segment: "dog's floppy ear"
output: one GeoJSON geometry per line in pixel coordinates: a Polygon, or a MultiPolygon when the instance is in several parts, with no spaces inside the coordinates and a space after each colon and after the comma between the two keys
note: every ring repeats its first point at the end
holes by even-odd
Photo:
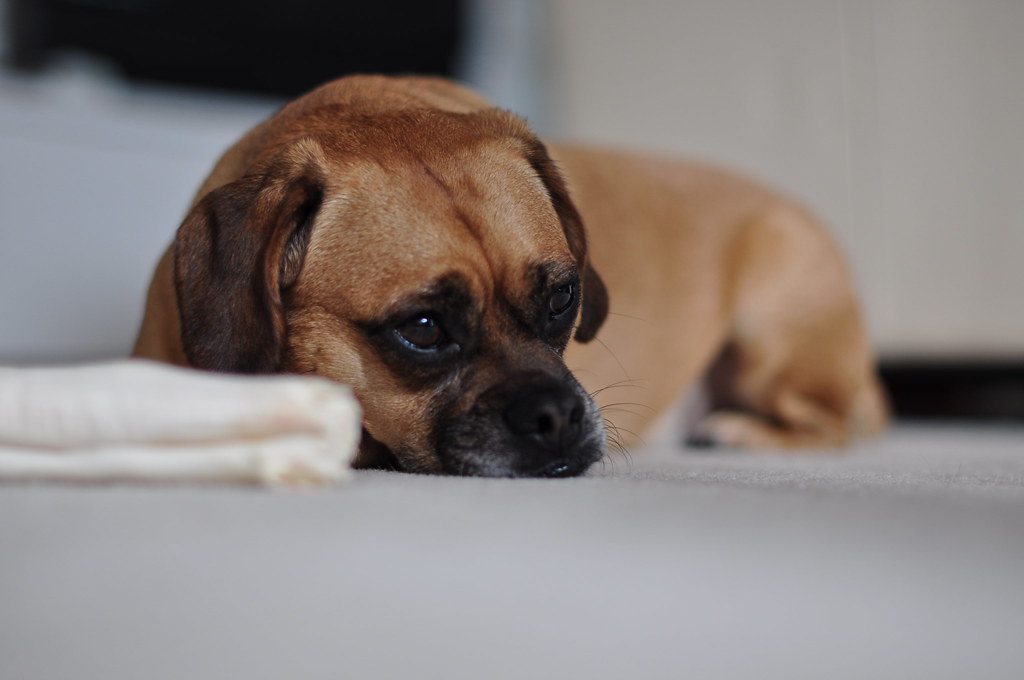
{"type": "Polygon", "coordinates": [[[580,320],[573,339],[585,343],[593,339],[607,316],[609,305],[607,289],[588,259],[585,229],[580,215],[571,199],[565,182],[543,144],[534,138],[529,145],[528,159],[547,189],[554,208],[563,226],[570,250],[581,268],[582,306],[580,320]]]}
{"type": "Polygon", "coordinates": [[[314,162],[289,160],[253,173],[209,193],[194,206],[178,230],[175,247],[174,278],[180,314],[184,352],[191,365],[204,369],[248,373],[273,372],[281,368],[286,328],[282,295],[298,278],[314,221],[322,200],[322,184],[314,162]]]}

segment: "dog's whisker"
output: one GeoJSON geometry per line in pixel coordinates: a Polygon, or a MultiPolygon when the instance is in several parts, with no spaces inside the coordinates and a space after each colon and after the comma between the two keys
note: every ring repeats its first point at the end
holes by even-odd
{"type": "MultiPolygon", "coordinates": [[[[606,426],[610,425],[615,431],[621,446],[622,436],[623,434],[628,435],[633,438],[642,446],[646,445],[646,443],[641,435],[627,428],[610,423],[606,418],[605,422],[606,426]]],[[[625,450],[625,446],[621,447],[625,450]]]]}
{"type": "Polygon", "coordinates": [[[634,405],[627,403],[623,403],[621,404],[609,404],[598,408],[599,412],[603,415],[607,416],[608,414],[619,413],[624,413],[632,415],[636,417],[641,417],[641,413],[637,410],[629,407],[634,405]]]}
{"type": "Polygon", "coordinates": [[[594,340],[602,346],[608,353],[618,366],[627,380],[633,380],[629,376],[629,372],[608,345],[599,337],[595,337],[594,340]]]}
{"type": "MultiPolygon", "coordinates": [[[[627,429],[623,429],[623,433],[624,432],[628,434],[637,439],[640,445],[645,445],[646,443],[640,435],[632,431],[627,429]]],[[[628,447],[623,446],[623,453],[628,457],[630,456],[628,447]]]]}
{"type": "Polygon", "coordinates": [[[626,414],[631,417],[638,418],[642,417],[640,413],[629,409],[623,408],[612,408],[614,409],[602,410],[603,415],[609,413],[616,414],[626,414]]]}
{"type": "Polygon", "coordinates": [[[629,455],[627,450],[620,442],[613,442],[613,447],[609,450],[607,458],[611,462],[614,472],[614,461],[616,457],[620,457],[628,463],[629,461],[629,455]]]}
{"type": "Polygon", "coordinates": [[[625,463],[627,471],[631,470],[633,467],[633,460],[631,455],[628,449],[623,447],[616,451],[616,452],[622,459],[625,463]]]}
{"type": "Polygon", "coordinates": [[[641,409],[646,409],[651,412],[656,412],[656,409],[653,408],[646,404],[638,402],[614,402],[599,407],[599,410],[603,412],[608,409],[615,409],[624,410],[623,407],[629,406],[643,408],[641,409]]]}
{"type": "Polygon", "coordinates": [[[610,389],[623,388],[646,389],[646,385],[639,384],[641,380],[635,379],[627,379],[618,381],[597,389],[590,393],[591,398],[594,398],[605,391],[610,389]]]}
{"type": "Polygon", "coordinates": [[[619,312],[615,312],[609,311],[607,316],[614,316],[628,319],[636,321],[647,324],[652,324],[654,323],[650,320],[642,317],[626,314],[619,312]]]}
{"type": "Polygon", "coordinates": [[[621,453],[625,451],[626,447],[623,441],[621,428],[613,425],[614,431],[614,435],[610,442],[612,446],[617,452],[621,453]]]}
{"type": "Polygon", "coordinates": [[[627,465],[632,465],[632,460],[627,448],[623,443],[622,438],[622,432],[624,431],[635,436],[633,433],[620,427],[608,420],[604,419],[607,435],[607,442],[610,449],[610,453],[618,453],[627,461],[627,465]]]}
{"type": "Polygon", "coordinates": [[[616,474],[620,471],[616,462],[621,461],[625,463],[625,470],[628,471],[632,468],[632,460],[628,451],[620,446],[618,446],[609,451],[603,460],[607,461],[607,465],[610,467],[612,474],[616,474]]]}

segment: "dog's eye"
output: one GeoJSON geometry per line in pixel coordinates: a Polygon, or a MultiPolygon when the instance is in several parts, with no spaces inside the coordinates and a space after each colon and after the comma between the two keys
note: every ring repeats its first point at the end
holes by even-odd
{"type": "Polygon", "coordinates": [[[549,309],[553,317],[557,316],[565,312],[572,306],[575,297],[574,288],[570,283],[556,288],[549,300],[549,309]]]}
{"type": "Polygon", "coordinates": [[[421,314],[413,317],[398,326],[395,331],[398,337],[406,344],[417,350],[431,350],[436,349],[442,345],[446,336],[439,322],[429,315],[421,314]]]}

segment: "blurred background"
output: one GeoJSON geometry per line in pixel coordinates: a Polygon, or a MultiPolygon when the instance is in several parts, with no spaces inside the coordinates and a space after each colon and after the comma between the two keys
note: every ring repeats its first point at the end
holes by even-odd
{"type": "Polygon", "coordinates": [[[1024,2],[1012,0],[463,0],[346,2],[342,0],[0,0],[0,363],[53,363],[125,356],[134,341],[150,271],[178,225],[194,191],[225,147],[287,99],[339,74],[363,72],[446,74],[467,81],[502,106],[523,114],[543,136],[681,154],[725,164],[765,179],[805,202],[829,223],[850,258],[886,379],[900,415],[1024,420],[1024,40],[1024,2]]]}

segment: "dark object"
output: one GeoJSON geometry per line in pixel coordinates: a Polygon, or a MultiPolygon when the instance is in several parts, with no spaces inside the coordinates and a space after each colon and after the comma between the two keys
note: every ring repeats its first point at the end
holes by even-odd
{"type": "Polygon", "coordinates": [[[54,53],[68,48],[108,58],[130,78],[287,96],[293,96],[341,75],[358,72],[450,75],[459,44],[462,16],[460,0],[383,0],[356,2],[314,0],[9,0],[9,63],[23,69],[41,68],[54,53]]]}
{"type": "Polygon", "coordinates": [[[971,420],[985,420],[1024,421],[1024,361],[992,363],[978,362],[951,362],[904,361],[882,363],[881,375],[890,396],[896,418],[949,418],[971,420]]]}

